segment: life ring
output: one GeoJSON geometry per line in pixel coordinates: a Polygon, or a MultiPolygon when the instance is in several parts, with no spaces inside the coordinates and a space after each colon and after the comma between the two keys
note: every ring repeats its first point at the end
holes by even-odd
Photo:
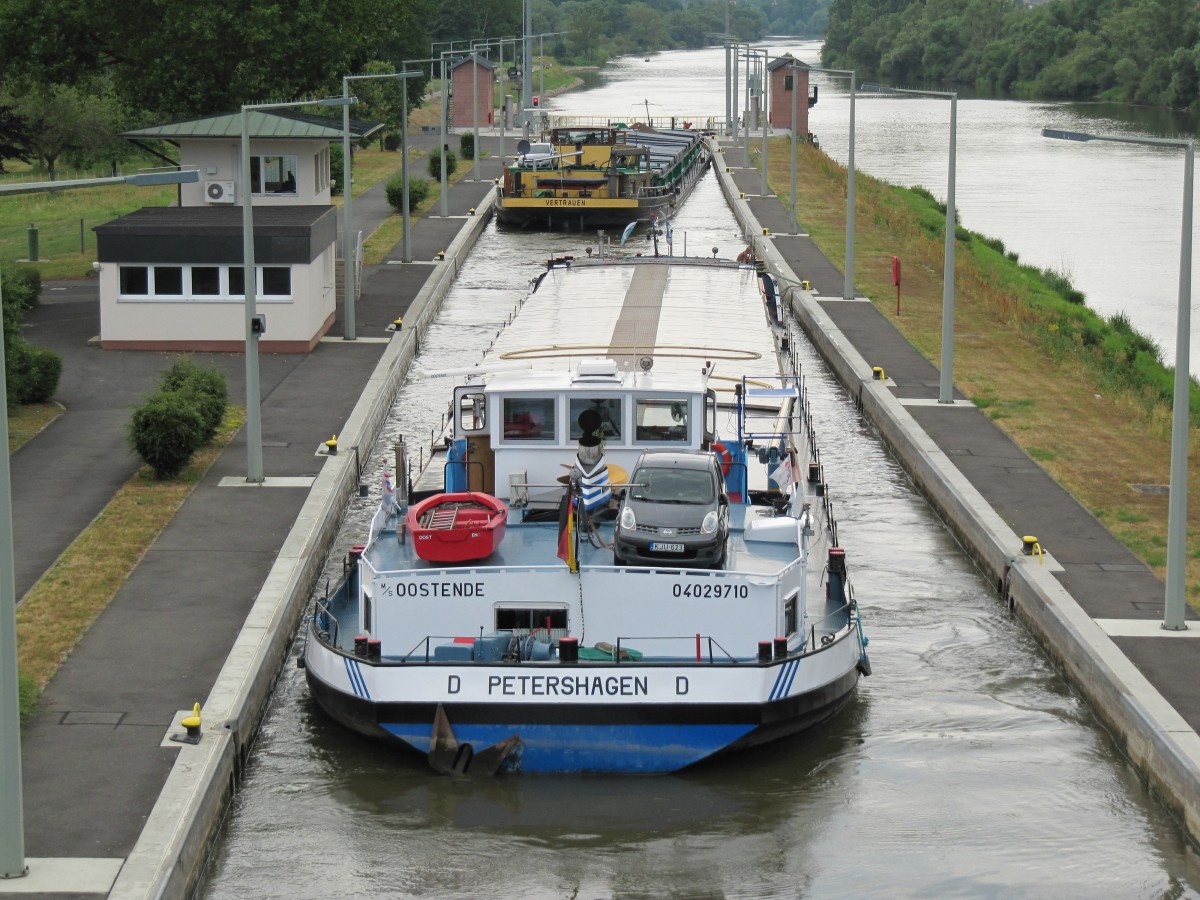
{"type": "Polygon", "coordinates": [[[722,474],[727,476],[731,470],[732,456],[730,452],[722,442],[714,442],[711,446],[711,451],[717,455],[721,461],[722,474]]]}

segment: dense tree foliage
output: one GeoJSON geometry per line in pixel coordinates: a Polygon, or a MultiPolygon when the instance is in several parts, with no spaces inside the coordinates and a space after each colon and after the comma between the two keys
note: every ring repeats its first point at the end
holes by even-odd
{"type": "MultiPolygon", "coordinates": [[[[512,37],[523,31],[523,2],[516,0],[298,0],[285,4],[255,0],[213,0],[199,5],[168,0],[0,0],[0,159],[37,159],[51,174],[63,159],[76,166],[116,165],[129,150],[115,133],[155,122],[235,111],[245,102],[339,94],[343,75],[397,72],[407,61],[425,59],[449,42],[512,37]]],[[[765,33],[816,33],[825,25],[828,0],[533,0],[533,30],[547,36],[537,46],[566,64],[601,65],[613,56],[711,45],[714,33],[729,33],[744,41],[759,40],[765,33]]],[[[394,81],[354,81],[361,103],[353,115],[393,123],[399,118],[400,88],[394,81]]],[[[410,103],[420,102],[428,77],[406,80],[410,103]]]]}
{"type": "Polygon", "coordinates": [[[1194,3],[1177,0],[1056,0],[1031,8],[1005,0],[832,0],[823,60],[827,65],[857,69],[861,77],[901,84],[951,82],[1033,98],[1104,99],[1178,107],[1200,107],[1200,11],[1194,3]]]}
{"type": "Polygon", "coordinates": [[[11,105],[0,101],[0,174],[5,172],[4,161],[8,159],[15,159],[27,162],[30,156],[29,142],[26,123],[11,105]]]}
{"type": "Polygon", "coordinates": [[[235,109],[243,102],[340,92],[341,75],[358,71],[372,59],[420,58],[429,54],[424,24],[430,17],[431,0],[294,0],[287,4],[214,0],[199,4],[160,0],[0,0],[0,81],[8,90],[15,79],[30,79],[46,85],[77,85],[102,73],[110,76],[117,95],[130,107],[148,111],[157,119],[207,114],[235,109]]]}

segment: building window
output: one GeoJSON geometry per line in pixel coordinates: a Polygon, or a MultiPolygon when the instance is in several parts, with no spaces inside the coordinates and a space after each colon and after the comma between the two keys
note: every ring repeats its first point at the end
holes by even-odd
{"type": "Polygon", "coordinates": [[[262,287],[261,294],[265,297],[291,297],[291,272],[290,267],[266,266],[261,268],[261,281],[262,287]]]}
{"type": "MultiPolygon", "coordinates": [[[[244,269],[240,266],[212,266],[208,265],[186,266],[133,266],[121,265],[119,269],[119,299],[123,300],[232,302],[239,303],[244,301],[244,269]]],[[[290,302],[292,298],[292,269],[287,266],[259,266],[258,297],[269,302],[290,302]]]]}
{"type": "Polygon", "coordinates": [[[250,161],[251,165],[251,173],[252,193],[256,195],[267,194],[286,194],[295,195],[297,191],[298,157],[293,155],[284,156],[252,156],[250,161]]]}
{"type": "Polygon", "coordinates": [[[191,271],[191,286],[193,295],[209,297],[221,295],[221,268],[214,266],[192,266],[191,271]]]}
{"type": "Polygon", "coordinates": [[[183,295],[183,268],[178,266],[154,266],[154,295],[161,296],[178,297],[183,295]]]}
{"type": "Polygon", "coordinates": [[[120,295],[125,296],[145,296],[149,294],[148,268],[144,266],[120,266],[120,295]]]}
{"type": "Polygon", "coordinates": [[[793,82],[794,76],[790,75],[784,75],[784,91],[793,91],[793,82]]]}
{"type": "Polygon", "coordinates": [[[331,174],[330,169],[330,149],[326,147],[314,156],[314,187],[316,192],[319,193],[329,187],[331,174]]]}

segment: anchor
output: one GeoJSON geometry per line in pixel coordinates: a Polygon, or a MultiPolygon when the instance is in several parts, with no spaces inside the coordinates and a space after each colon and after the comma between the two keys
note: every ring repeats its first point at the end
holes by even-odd
{"type": "Polygon", "coordinates": [[[459,744],[441,704],[439,704],[435,716],[428,759],[432,769],[440,775],[494,775],[504,762],[518,753],[521,745],[520,735],[515,734],[482,750],[476,751],[471,743],[459,744]]]}

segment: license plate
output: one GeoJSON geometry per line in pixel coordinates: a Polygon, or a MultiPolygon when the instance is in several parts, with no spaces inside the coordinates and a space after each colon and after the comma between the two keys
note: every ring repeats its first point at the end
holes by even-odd
{"type": "Polygon", "coordinates": [[[673,543],[651,542],[649,548],[652,552],[657,552],[680,553],[684,552],[684,545],[680,543],[673,543]]]}

